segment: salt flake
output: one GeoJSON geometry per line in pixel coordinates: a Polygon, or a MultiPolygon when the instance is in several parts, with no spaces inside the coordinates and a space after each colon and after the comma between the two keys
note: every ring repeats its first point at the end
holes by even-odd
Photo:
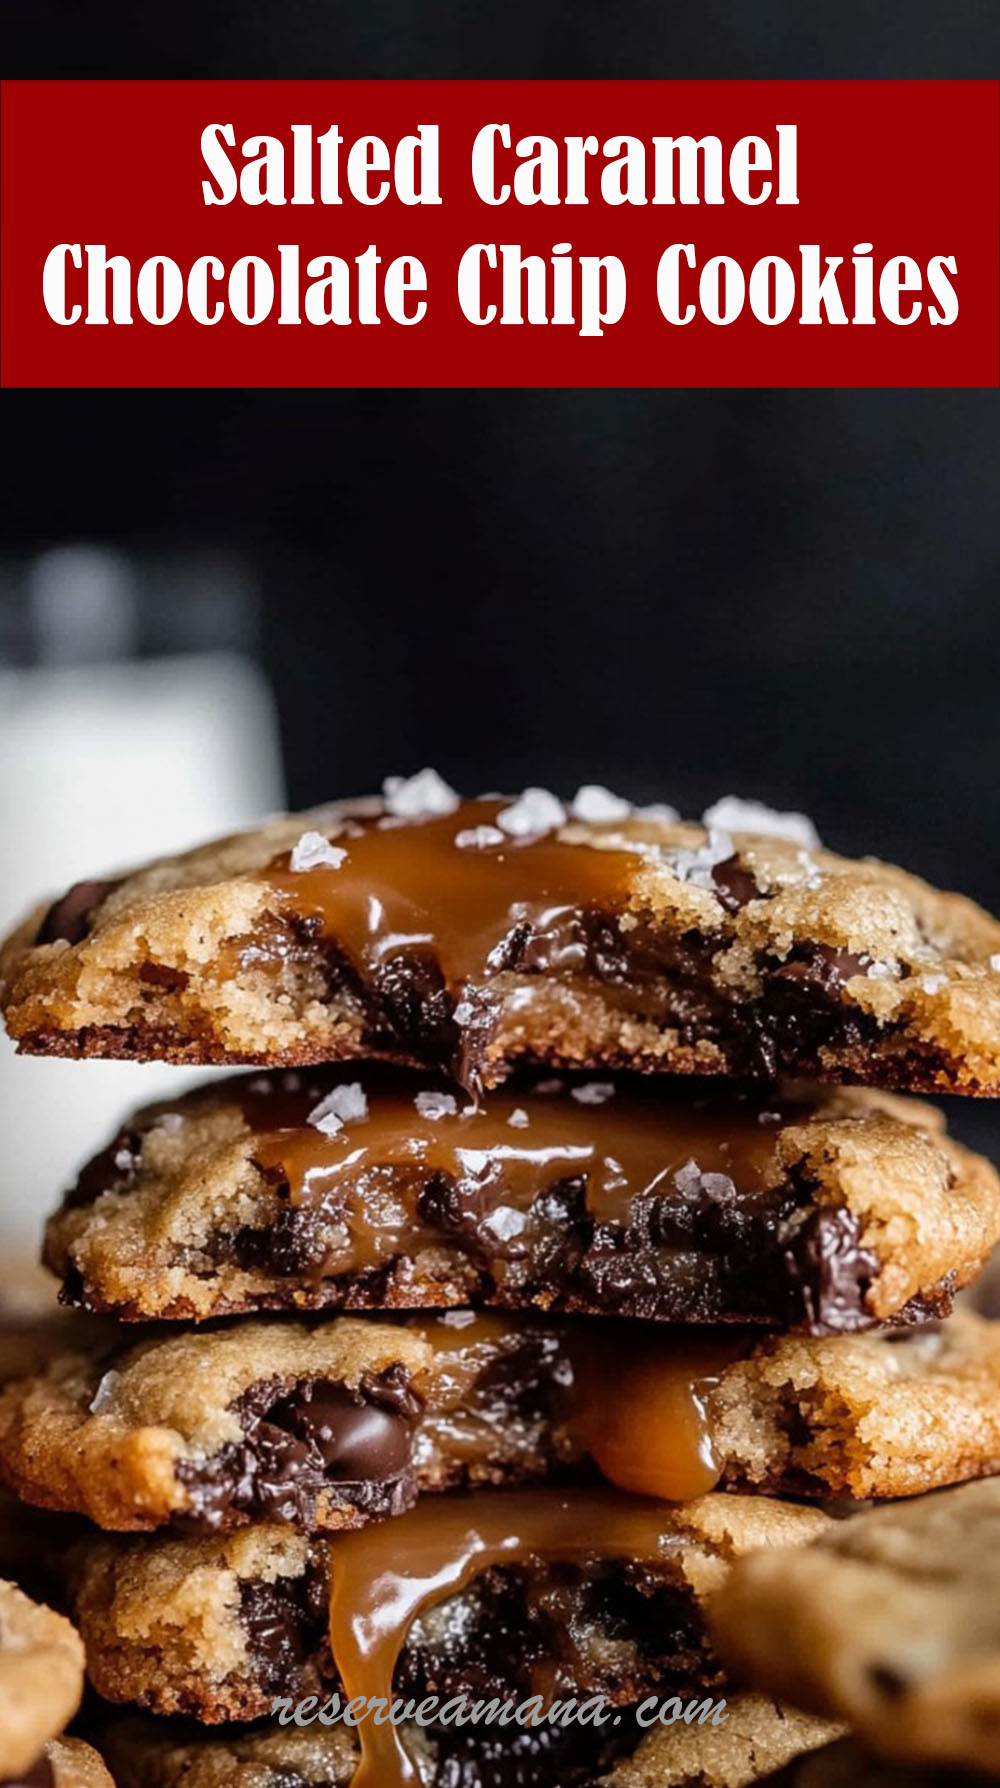
{"type": "Polygon", "coordinates": [[[632,806],[630,802],[616,795],[601,785],[582,785],[578,790],[571,805],[571,812],[574,818],[585,823],[594,824],[614,823],[626,820],[632,815],[632,806]]]}
{"type": "Polygon", "coordinates": [[[1000,973],[1000,954],[994,954],[989,959],[989,967],[994,972],[1000,973]]]}
{"type": "Polygon", "coordinates": [[[347,1121],[362,1121],[368,1117],[368,1101],[360,1082],[335,1086],[308,1115],[307,1122],[327,1136],[335,1136],[347,1121]]]}
{"type": "Polygon", "coordinates": [[[498,1240],[505,1243],[524,1231],[528,1220],[526,1214],[512,1207],[500,1206],[488,1215],[482,1223],[482,1228],[498,1240]]]}
{"type": "Polygon", "coordinates": [[[934,995],[943,990],[948,984],[948,977],[942,973],[922,976],[920,983],[921,990],[928,995],[934,995]]]}
{"type": "Polygon", "coordinates": [[[455,845],[461,849],[489,849],[505,843],[504,833],[496,827],[488,824],[460,830],[455,837],[455,845]]]}
{"type": "Polygon", "coordinates": [[[433,1121],[446,1116],[457,1115],[457,1101],[453,1095],[438,1091],[428,1090],[419,1092],[415,1097],[414,1103],[419,1115],[433,1121]]]}
{"type": "Polygon", "coordinates": [[[89,1406],[89,1413],[98,1414],[105,1410],[113,1400],[121,1375],[119,1371],[112,1369],[104,1373],[98,1385],[94,1396],[89,1406]]]}
{"type": "Polygon", "coordinates": [[[815,827],[809,817],[797,812],[778,812],[757,801],[728,796],[719,800],[704,813],[702,821],[706,828],[719,827],[728,831],[779,837],[810,849],[819,847],[820,840],[815,827]]]}
{"type": "Polygon", "coordinates": [[[528,1127],[530,1120],[527,1112],[522,1108],[516,1108],[510,1115],[507,1121],[509,1126],[515,1128],[520,1129],[528,1127]]]}
{"type": "Polygon", "coordinates": [[[306,831],[301,836],[291,852],[290,867],[293,872],[303,872],[320,866],[339,868],[346,858],[347,852],[344,848],[333,845],[324,835],[316,831],[306,831]]]}
{"type": "Polygon", "coordinates": [[[614,1097],[616,1088],[613,1083],[594,1081],[572,1088],[571,1093],[572,1098],[581,1104],[589,1106],[602,1104],[614,1097]]]}
{"type": "Polygon", "coordinates": [[[459,807],[459,797],[433,768],[426,768],[409,778],[390,776],[385,779],[383,785],[383,797],[389,813],[399,818],[413,818],[449,814],[459,807]]]}
{"type": "Polygon", "coordinates": [[[511,806],[501,811],[497,817],[497,824],[510,836],[528,836],[565,825],[567,816],[565,808],[555,795],[543,789],[527,788],[511,806]]]}
{"type": "Polygon", "coordinates": [[[673,872],[680,880],[717,892],[712,872],[716,866],[726,861],[734,855],[735,847],[732,836],[726,831],[713,827],[709,831],[706,843],[693,849],[679,849],[670,854],[668,860],[673,872]]]}

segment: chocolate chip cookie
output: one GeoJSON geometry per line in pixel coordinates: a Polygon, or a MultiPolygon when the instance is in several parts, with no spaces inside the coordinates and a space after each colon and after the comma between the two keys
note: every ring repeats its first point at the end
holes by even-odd
{"type": "Polygon", "coordinates": [[[55,1357],[45,1371],[0,1391],[0,1478],[28,1502],[85,1515],[107,1529],[224,1531],[255,1520],[282,1520],[307,1533],[353,1527],[411,1507],[418,1493],[472,1484],[518,1483],[592,1475],[594,1464],[619,1487],[676,1501],[718,1486],[812,1497],[903,1497],[1000,1469],[1000,1326],[961,1311],[944,1324],[821,1339],[730,1331],[694,1337],[656,1326],[455,1313],[398,1324],[340,1317],[318,1325],[259,1322],[109,1347],[105,1338],[55,1357]]]}
{"type": "Polygon", "coordinates": [[[449,1067],[466,1086],[497,1083],[518,1063],[772,1077],[778,1072],[920,1091],[1000,1092],[1000,923],[959,895],[941,893],[901,870],[820,850],[803,830],[733,806],[687,826],[662,809],[636,809],[601,790],[581,790],[570,808],[543,790],[463,802],[429,771],[408,781],[389,778],[381,800],[346,803],[278,821],[113,879],[83,883],[28,919],[0,952],[6,1023],[22,1049],[38,1053],[293,1065],[362,1056],[449,1067]]]}
{"type": "Polygon", "coordinates": [[[955,1766],[1000,1775],[1000,1477],[880,1509],[833,1526],[800,1553],[783,1550],[740,1562],[712,1604],[712,1629],[722,1653],[738,1676],[802,1706],[848,1721],[876,1752],[918,1764],[955,1766]]]}
{"type": "MultiPolygon", "coordinates": [[[[88,1674],[100,1695],[159,1713],[192,1715],[207,1723],[263,1718],[310,1695],[324,1698],[339,1685],[349,1697],[495,1696],[520,1701],[533,1695],[600,1694],[621,1705],[658,1692],[719,1686],[723,1677],[705,1636],[702,1605],[737,1556],[757,1546],[803,1543],[827,1528],[821,1512],[761,1497],[713,1496],[669,1506],[606,1489],[507,1491],[429,1498],[390,1522],[311,1541],[288,1527],[254,1526],[213,1539],[98,1539],[82,1544],[76,1557],[71,1601],[86,1645],[88,1674]]],[[[394,1728],[381,1726],[381,1743],[392,1743],[394,1728]]]]}
{"type": "Polygon", "coordinates": [[[32,1601],[11,1583],[1,1582],[0,1587],[0,1756],[5,1777],[13,1780],[37,1767],[45,1746],[60,1735],[77,1710],[83,1689],[83,1645],[67,1619],[32,1601]]]}
{"type": "Polygon", "coordinates": [[[861,1090],[692,1088],[692,1083],[549,1078],[499,1090],[478,1106],[440,1077],[365,1067],[228,1079],[138,1113],[87,1168],[49,1227],[45,1258],[64,1282],[66,1298],[125,1319],[203,1318],[264,1309],[375,1308],[485,1304],[697,1323],[738,1321],[832,1333],[946,1313],[955,1288],[975,1276],[1000,1233],[1000,1183],[992,1166],[948,1139],[939,1114],[922,1104],[861,1090]]]}

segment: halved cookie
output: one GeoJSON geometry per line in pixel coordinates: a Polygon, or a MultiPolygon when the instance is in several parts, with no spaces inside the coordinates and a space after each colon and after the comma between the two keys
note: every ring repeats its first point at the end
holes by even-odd
{"type": "Polygon", "coordinates": [[[827,1333],[947,1313],[955,1289],[976,1275],[1000,1234],[1000,1181],[991,1165],[948,1139],[940,1115],[924,1105],[866,1091],[793,1087],[754,1092],[671,1081],[531,1080],[472,1105],[443,1078],[365,1067],[227,1079],[138,1113],[86,1169],[49,1227],[45,1256],[73,1302],[129,1320],[196,1318],[267,1309],[375,1309],[485,1304],[696,1323],[748,1322],[827,1333]]]}
{"type": "Polygon", "coordinates": [[[428,1695],[514,1698],[603,1695],[618,1706],[676,1687],[711,1688],[724,1679],[705,1637],[702,1601],[722,1581],[734,1557],[759,1546],[803,1543],[828,1525],[821,1512],[764,1498],[713,1495],[681,1506],[630,1497],[610,1489],[496,1491],[425,1499],[407,1515],[329,1539],[307,1539],[288,1527],[253,1526],[216,1539],[94,1539],[79,1548],[72,1602],[86,1645],[88,1674],[100,1694],[160,1713],[187,1713],[209,1723],[260,1718],[309,1696],[398,1697],[420,1704],[428,1695]]]}
{"type": "Polygon", "coordinates": [[[707,816],[708,826],[682,825],[661,809],[636,810],[602,791],[582,790],[571,810],[543,791],[463,802],[429,772],[408,782],[389,779],[383,800],[346,803],[275,822],[111,880],[79,884],[16,931],[0,954],[5,1020],[23,1050],[40,1053],[293,1065],[364,1055],[450,1066],[467,1086],[496,1083],[518,1062],[772,1077],[779,1072],[916,1090],[1000,1091],[1000,924],[970,902],[875,861],[850,861],[813,847],[812,835],[737,806],[707,816]]]}
{"type": "Polygon", "coordinates": [[[915,1494],[1000,1469],[1000,1326],[963,1311],[944,1324],[820,1339],[726,1331],[694,1336],[655,1325],[457,1313],[397,1323],[340,1317],[322,1323],[258,1322],[125,1344],[95,1337],[92,1347],[58,1354],[44,1371],[0,1391],[0,1479],[30,1503],[82,1514],[112,1530],[224,1531],[257,1520],[282,1520],[307,1533],[360,1526],[412,1506],[419,1493],[469,1485],[593,1478],[596,1469],[624,1489],[679,1501],[717,1487],[822,1498],[888,1498],[915,1494]]]}

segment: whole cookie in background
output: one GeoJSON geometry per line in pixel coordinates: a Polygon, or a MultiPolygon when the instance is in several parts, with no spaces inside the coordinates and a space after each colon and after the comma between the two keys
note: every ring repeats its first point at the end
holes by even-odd
{"type": "Polygon", "coordinates": [[[41,1768],[40,1782],[45,1783],[45,1764],[40,1762],[46,1746],[60,1736],[77,1711],[83,1690],[84,1654],[81,1640],[67,1619],[33,1602],[11,1583],[0,1582],[0,1756],[5,1777],[13,1781],[41,1768]]]}
{"type": "Polygon", "coordinates": [[[996,1094],[1000,1084],[1000,923],[961,896],[941,893],[900,869],[822,851],[808,822],[728,800],[691,825],[662,808],[638,809],[600,789],[582,788],[569,808],[545,790],[465,802],[429,770],[412,779],[388,778],[382,800],[347,802],[280,820],[117,877],[79,884],[21,925],[0,952],[3,1009],[11,1035],[30,1053],[286,1066],[363,1056],[451,1068],[467,1087],[496,1084],[520,1061],[567,1067],[858,1080],[903,1090],[996,1094]]]}
{"type": "Polygon", "coordinates": [[[738,1562],[710,1606],[710,1626],[722,1656],[743,1681],[850,1724],[876,1753],[918,1765],[956,1767],[1000,1776],[1000,1477],[875,1509],[832,1526],[801,1551],[774,1551],[738,1562]]]}

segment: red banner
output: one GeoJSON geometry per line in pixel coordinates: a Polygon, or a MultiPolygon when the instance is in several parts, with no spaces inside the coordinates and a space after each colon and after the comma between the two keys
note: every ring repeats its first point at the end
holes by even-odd
{"type": "Polygon", "coordinates": [[[5,82],[2,119],[0,378],[5,386],[994,386],[998,384],[998,84],[994,82],[162,82],[5,82]]]}

